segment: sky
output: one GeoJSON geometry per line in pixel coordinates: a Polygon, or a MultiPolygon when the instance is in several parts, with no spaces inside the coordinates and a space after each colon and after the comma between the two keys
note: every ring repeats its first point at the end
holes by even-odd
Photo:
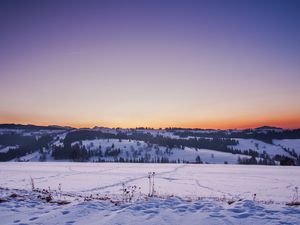
{"type": "Polygon", "coordinates": [[[136,127],[140,126],[155,127],[227,128],[245,128],[266,125],[294,128],[300,127],[300,1],[296,0],[206,1],[128,0],[88,1],[32,1],[2,0],[0,4],[0,123],[15,123],[45,125],[53,124],[80,127],[104,126],[111,127],[136,127]]]}

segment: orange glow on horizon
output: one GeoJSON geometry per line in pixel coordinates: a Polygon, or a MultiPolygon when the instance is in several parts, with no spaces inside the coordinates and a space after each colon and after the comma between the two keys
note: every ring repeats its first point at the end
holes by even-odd
{"type": "Polygon", "coordinates": [[[129,123],[115,124],[103,123],[81,122],[76,123],[72,122],[59,122],[53,123],[44,121],[30,120],[32,121],[14,120],[9,120],[5,121],[1,120],[1,123],[5,123],[10,124],[10,123],[21,124],[25,125],[30,124],[42,126],[56,125],[61,126],[69,126],[75,128],[92,128],[96,126],[100,127],[117,128],[117,127],[122,128],[128,128],[145,127],[154,128],[154,129],[171,127],[199,129],[239,129],[256,128],[262,126],[271,126],[283,128],[288,129],[295,129],[300,128],[300,119],[290,119],[286,120],[277,120],[255,121],[249,121],[243,120],[245,121],[240,120],[232,121],[198,122],[192,123],[194,122],[162,123],[154,123],[150,124],[134,123],[135,122],[129,123]]]}
{"type": "Polygon", "coordinates": [[[172,114],[168,117],[158,114],[138,116],[136,118],[131,116],[126,116],[116,119],[115,117],[99,119],[97,116],[90,117],[85,114],[79,115],[67,115],[62,116],[26,114],[0,113],[0,123],[31,124],[45,126],[51,125],[68,126],[76,128],[91,128],[96,126],[101,127],[107,127],[114,128],[118,127],[123,128],[149,127],[154,128],[179,127],[184,128],[220,129],[239,129],[254,128],[262,126],[272,126],[290,129],[300,128],[300,119],[297,113],[283,112],[271,115],[268,112],[255,114],[251,113],[247,115],[231,112],[233,113],[217,111],[215,112],[217,113],[209,115],[205,114],[197,116],[186,112],[172,114]]]}

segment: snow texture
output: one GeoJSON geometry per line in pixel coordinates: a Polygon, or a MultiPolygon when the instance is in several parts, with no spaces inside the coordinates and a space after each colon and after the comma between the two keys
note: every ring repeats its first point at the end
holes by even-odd
{"type": "Polygon", "coordinates": [[[281,146],[290,150],[294,150],[299,156],[300,154],[300,139],[285,139],[281,140],[273,140],[273,144],[280,146],[281,146]]]}
{"type": "Polygon", "coordinates": [[[140,224],[300,224],[300,208],[287,206],[284,204],[292,201],[295,188],[300,186],[300,171],[298,167],[259,166],[223,165],[159,164],[85,163],[33,163],[0,163],[0,198],[4,198],[8,201],[0,203],[0,210],[1,224],[140,224]],[[62,185],[63,198],[72,202],[66,205],[51,204],[41,200],[31,189],[30,176],[34,181],[35,188],[51,190],[55,198],[58,198],[58,186],[62,185]],[[129,186],[136,186],[140,188],[133,202],[119,202],[122,197],[122,184],[129,186]],[[155,172],[155,197],[147,197],[149,191],[148,172],[155,172]],[[91,198],[89,202],[82,198],[90,195],[110,199],[106,201],[91,198]],[[13,192],[22,197],[8,197],[13,192]]]}

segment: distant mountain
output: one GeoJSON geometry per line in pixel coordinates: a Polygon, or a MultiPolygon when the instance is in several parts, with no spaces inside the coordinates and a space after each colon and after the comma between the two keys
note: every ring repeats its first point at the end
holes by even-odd
{"type": "Polygon", "coordinates": [[[263,126],[255,128],[255,130],[283,130],[283,128],[270,126],[263,126]]]}
{"type": "MultiPolygon", "coordinates": [[[[288,130],[278,127],[270,126],[264,125],[266,126],[261,126],[256,128],[250,129],[251,128],[243,129],[213,129],[191,128],[183,128],[177,127],[161,128],[159,129],[139,127],[135,128],[137,130],[157,130],[178,131],[190,131],[209,132],[216,132],[229,131],[233,132],[254,131],[279,131],[288,130]]],[[[29,124],[18,124],[13,123],[9,124],[0,124],[0,129],[16,129],[37,130],[42,130],[40,129],[49,130],[64,130],[77,129],[70,126],[66,126],[52,125],[45,126],[29,124]]],[[[113,129],[111,128],[99,126],[96,126],[92,128],[80,128],[83,129],[113,129]]],[[[113,128],[116,129],[121,129],[122,131],[122,128],[113,128]]],[[[298,130],[296,129],[287,129],[290,130],[298,130]]]]}
{"type": "Polygon", "coordinates": [[[39,126],[30,124],[26,125],[20,124],[0,124],[0,129],[18,129],[35,130],[65,130],[74,129],[74,128],[67,126],[47,125],[49,126],[39,126]]]}

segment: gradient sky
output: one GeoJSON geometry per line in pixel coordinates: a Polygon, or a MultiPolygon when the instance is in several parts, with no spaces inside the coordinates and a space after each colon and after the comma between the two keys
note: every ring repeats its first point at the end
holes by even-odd
{"type": "Polygon", "coordinates": [[[163,127],[173,126],[211,128],[240,128],[270,125],[293,128],[300,127],[300,0],[218,1],[168,1],[164,0],[114,1],[24,1],[8,0],[0,2],[0,123],[21,123],[69,125],[79,127],[87,126],[132,127],[140,126],[163,127]]]}

